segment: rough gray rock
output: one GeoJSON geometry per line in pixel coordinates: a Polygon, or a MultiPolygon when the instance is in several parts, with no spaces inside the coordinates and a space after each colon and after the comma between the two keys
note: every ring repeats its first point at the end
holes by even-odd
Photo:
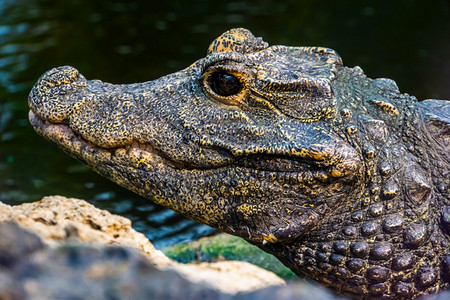
{"type": "Polygon", "coordinates": [[[205,284],[192,283],[173,270],[161,270],[150,264],[147,258],[130,249],[117,246],[92,246],[84,244],[73,244],[69,243],[62,246],[54,247],[45,246],[37,236],[10,222],[2,222],[0,226],[0,299],[28,299],[32,300],[49,299],[94,299],[98,300],[109,299],[220,299],[224,300],[233,299],[290,299],[294,295],[308,295],[308,299],[335,299],[318,288],[311,287],[305,290],[305,286],[294,285],[281,289],[265,289],[255,293],[242,294],[235,296],[222,293],[205,284]]]}
{"type": "Polygon", "coordinates": [[[12,206],[7,205],[0,202],[0,221],[12,221],[38,235],[44,244],[51,246],[63,245],[68,242],[73,241],[84,244],[107,245],[115,245],[133,249],[142,254],[158,268],[170,268],[184,276],[191,282],[208,284],[224,293],[233,294],[241,292],[248,292],[269,286],[284,284],[284,281],[273,273],[246,262],[236,261],[224,261],[212,263],[186,264],[179,264],[169,259],[160,251],[156,250],[148,239],[141,233],[135,231],[129,219],[99,209],[83,200],[58,196],[50,196],[36,202],[12,206]]]}

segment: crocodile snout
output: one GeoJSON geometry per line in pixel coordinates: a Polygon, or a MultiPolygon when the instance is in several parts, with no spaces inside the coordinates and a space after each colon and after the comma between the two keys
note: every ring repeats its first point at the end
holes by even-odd
{"type": "Polygon", "coordinates": [[[42,75],[31,91],[28,98],[29,106],[33,113],[42,119],[54,123],[59,123],[64,121],[67,117],[71,108],[79,102],[80,97],[72,97],[72,95],[84,89],[87,85],[86,79],[80,74],[78,70],[70,66],[63,66],[61,67],[53,68],[42,75]]]}

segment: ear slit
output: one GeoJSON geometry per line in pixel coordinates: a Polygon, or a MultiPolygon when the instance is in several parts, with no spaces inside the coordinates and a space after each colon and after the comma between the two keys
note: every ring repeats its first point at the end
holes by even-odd
{"type": "Polygon", "coordinates": [[[336,102],[331,84],[327,79],[308,78],[304,77],[299,79],[282,82],[271,80],[264,81],[260,80],[252,90],[252,94],[257,95],[265,99],[284,114],[297,119],[308,122],[312,122],[317,121],[335,111],[336,102]]]}

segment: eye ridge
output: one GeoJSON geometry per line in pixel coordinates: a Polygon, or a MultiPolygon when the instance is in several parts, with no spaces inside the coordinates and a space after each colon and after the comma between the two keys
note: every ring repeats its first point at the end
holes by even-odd
{"type": "Polygon", "coordinates": [[[209,84],[212,91],[218,95],[226,97],[226,96],[230,96],[238,94],[242,88],[242,84],[239,79],[239,78],[233,75],[223,71],[215,72],[209,76],[209,84]]]}

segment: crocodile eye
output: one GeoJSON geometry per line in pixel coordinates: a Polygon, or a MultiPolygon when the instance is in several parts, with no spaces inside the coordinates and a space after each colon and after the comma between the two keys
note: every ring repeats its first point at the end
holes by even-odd
{"type": "Polygon", "coordinates": [[[223,96],[230,96],[238,94],[242,88],[242,85],[240,81],[236,76],[229,74],[225,72],[214,72],[209,78],[209,84],[212,91],[218,95],[223,96]]]}

